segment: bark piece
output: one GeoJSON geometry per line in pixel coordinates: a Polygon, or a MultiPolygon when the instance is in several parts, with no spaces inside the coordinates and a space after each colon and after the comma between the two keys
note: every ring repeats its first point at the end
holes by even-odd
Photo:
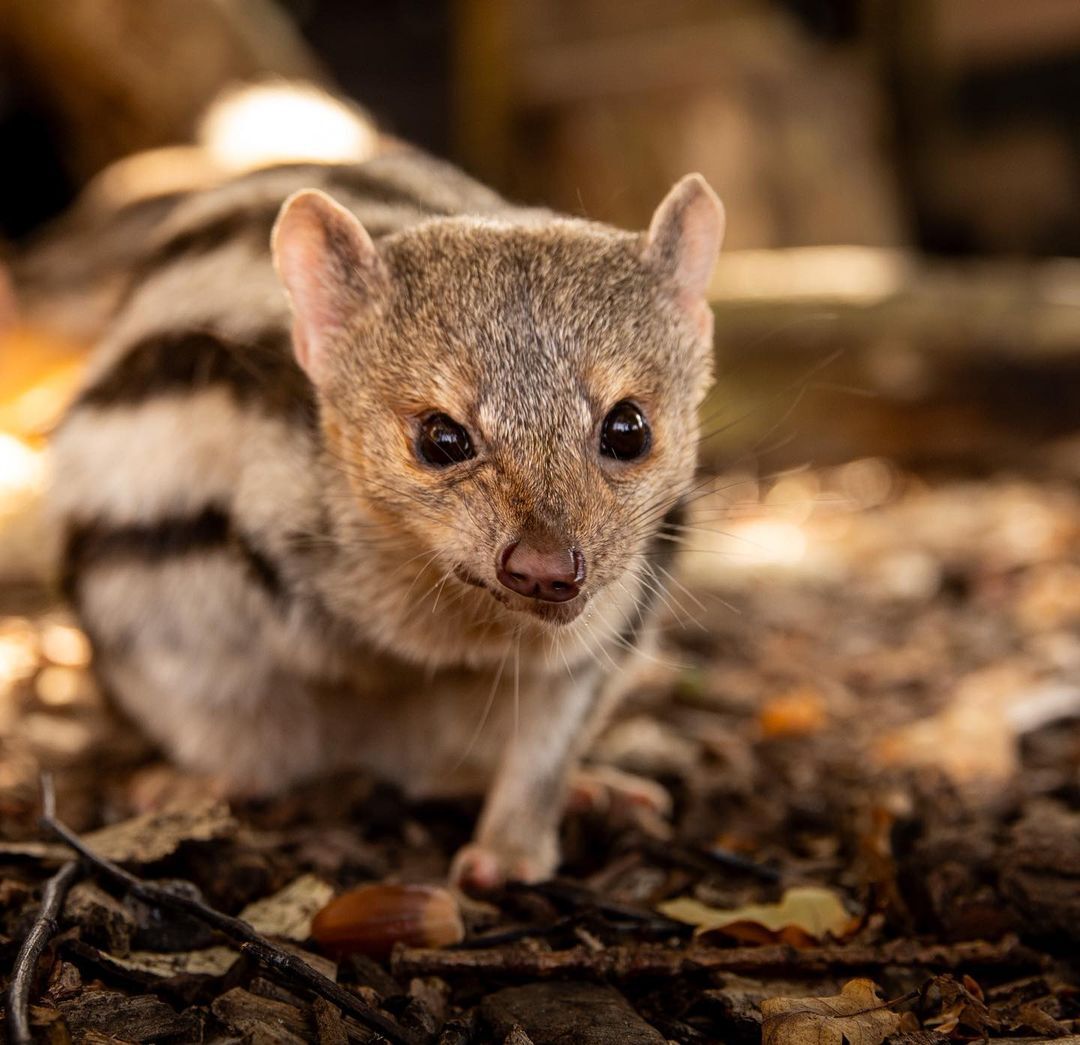
{"type": "Polygon", "coordinates": [[[1065,936],[1073,940],[1080,940],[1080,813],[1069,811],[1056,804],[1046,803],[1036,806],[1014,826],[1010,841],[1003,856],[1000,883],[1002,890],[1022,917],[1025,930],[1041,934],[1065,936]]]}
{"type": "Polygon", "coordinates": [[[224,803],[210,800],[199,805],[170,808],[136,817],[101,829],[86,835],[84,840],[98,855],[116,862],[143,865],[153,863],[171,855],[185,842],[203,842],[230,836],[235,832],[237,824],[224,803]]]}
{"type": "MultiPolygon", "coordinates": [[[[129,894],[126,901],[134,916],[137,926],[132,942],[133,946],[140,950],[166,953],[195,951],[210,948],[218,942],[215,933],[203,922],[186,912],[169,910],[148,903],[129,894]]],[[[192,883],[182,880],[169,880],[159,882],[195,901],[203,901],[201,891],[192,883]]]]}
{"type": "Polygon", "coordinates": [[[584,983],[547,983],[507,988],[488,996],[481,1004],[481,1013],[498,1035],[510,1036],[517,1027],[536,1045],[663,1045],[665,1038],[637,1014],[620,993],[609,987],[584,983]]]}
{"type": "Polygon", "coordinates": [[[187,1043],[200,1041],[202,1036],[201,1021],[196,1013],[190,1010],[180,1013],[155,997],[147,995],[130,996],[114,991],[85,991],[77,997],[58,1005],[75,1041],[81,1040],[90,1032],[94,1031],[126,1041],[143,1042],[180,1042],[187,1043]]]}
{"type": "Polygon", "coordinates": [[[309,1022],[302,1011],[294,1005],[257,995],[238,987],[217,998],[211,1005],[211,1011],[228,1029],[259,1041],[284,1045],[308,1041],[310,1036],[309,1022]]]}
{"type": "Polygon", "coordinates": [[[306,874],[296,879],[282,889],[270,896],[250,903],[238,915],[260,933],[300,941],[307,939],[311,934],[311,924],[313,916],[330,902],[335,891],[331,885],[314,875],[306,874]]]}
{"type": "Polygon", "coordinates": [[[84,881],[76,884],[69,892],[63,910],[63,918],[68,925],[79,925],[81,938],[115,956],[123,956],[128,953],[136,927],[135,920],[130,911],[119,901],[92,882],[84,881]]]}
{"type": "Polygon", "coordinates": [[[334,1006],[323,998],[316,998],[312,1006],[318,1045],[347,1045],[348,1035],[340,1011],[334,1006]]]}

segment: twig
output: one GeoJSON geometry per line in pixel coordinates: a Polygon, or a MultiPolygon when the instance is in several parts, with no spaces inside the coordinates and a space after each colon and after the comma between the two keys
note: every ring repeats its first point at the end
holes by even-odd
{"type": "Polygon", "coordinates": [[[489,932],[469,938],[453,946],[459,949],[486,949],[504,946],[531,938],[545,938],[557,935],[576,926],[583,919],[579,914],[561,918],[547,926],[537,925],[516,926],[502,930],[489,932]]]}
{"type": "Polygon", "coordinates": [[[40,910],[16,957],[8,993],[8,1019],[9,1037],[12,1045],[32,1045],[33,1040],[30,1028],[29,1011],[30,993],[39,958],[46,945],[58,929],[58,919],[67,891],[79,875],[78,861],[68,861],[45,883],[40,910]]]}
{"type": "Polygon", "coordinates": [[[697,871],[714,872],[720,870],[745,874],[769,883],[779,883],[782,879],[781,873],[773,868],[721,847],[694,848],[643,837],[636,844],[652,858],[665,865],[686,867],[697,871]]]}
{"type": "Polygon", "coordinates": [[[522,894],[537,894],[563,907],[570,907],[577,918],[590,912],[610,922],[631,923],[640,930],[645,930],[673,935],[689,935],[687,925],[651,910],[606,899],[590,889],[568,879],[554,878],[546,881],[532,884],[518,883],[508,883],[506,890],[507,895],[522,894]]]}
{"type": "Polygon", "coordinates": [[[482,950],[447,951],[399,947],[392,956],[392,972],[401,976],[497,974],[518,979],[564,978],[574,976],[621,981],[643,977],[674,978],[715,971],[762,975],[834,973],[896,965],[912,967],[951,968],[967,965],[1030,967],[1039,965],[1041,957],[1020,945],[1014,937],[994,943],[979,941],[949,945],[924,945],[914,940],[896,940],[879,946],[835,945],[803,950],[781,945],[727,948],[693,945],[683,950],[654,945],[610,946],[598,952],[582,946],[558,951],[544,951],[524,946],[482,950]]]}
{"type": "Polygon", "coordinates": [[[51,777],[42,775],[43,808],[41,825],[77,852],[95,871],[125,888],[134,896],[150,905],[170,908],[191,915],[221,933],[240,951],[289,983],[301,985],[321,996],[397,1045],[414,1045],[418,1040],[415,1035],[294,955],[277,947],[242,920],[222,913],[195,899],[142,879],[109,860],[95,853],[69,828],[57,819],[55,813],[55,796],[51,777]]]}

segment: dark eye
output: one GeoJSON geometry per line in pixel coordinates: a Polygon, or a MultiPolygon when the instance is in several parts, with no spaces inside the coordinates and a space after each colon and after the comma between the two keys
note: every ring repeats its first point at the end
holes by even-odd
{"type": "Polygon", "coordinates": [[[422,460],[438,467],[445,467],[465,461],[474,457],[475,452],[467,430],[447,415],[440,413],[427,416],[422,422],[417,441],[417,452],[422,460]]]}
{"type": "Polygon", "coordinates": [[[600,434],[600,453],[617,461],[625,461],[637,458],[646,453],[651,443],[651,435],[649,426],[640,408],[632,402],[624,400],[614,406],[603,421],[600,434]]]}

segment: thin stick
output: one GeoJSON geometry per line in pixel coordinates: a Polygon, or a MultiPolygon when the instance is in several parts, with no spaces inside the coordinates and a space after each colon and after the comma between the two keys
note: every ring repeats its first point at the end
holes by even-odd
{"type": "Polygon", "coordinates": [[[644,978],[683,978],[697,974],[722,971],[759,976],[775,976],[849,972],[893,965],[920,968],[954,968],[965,965],[1036,968],[1046,964],[1044,958],[1020,945],[1014,937],[990,944],[982,941],[926,945],[916,940],[897,940],[881,945],[828,945],[802,951],[786,945],[721,948],[694,943],[681,950],[662,945],[609,946],[598,952],[582,946],[554,952],[519,944],[498,948],[467,950],[443,950],[397,947],[391,958],[391,972],[397,976],[486,977],[521,980],[579,977],[621,982],[644,978]]]}
{"type": "Polygon", "coordinates": [[[13,1045],[32,1045],[33,1039],[30,1028],[29,1011],[30,993],[39,958],[47,943],[57,931],[59,915],[68,890],[79,875],[79,863],[73,860],[64,864],[45,884],[40,910],[16,957],[8,993],[8,1017],[9,1039],[13,1045]]]}
{"type": "Polygon", "coordinates": [[[294,955],[275,946],[247,923],[218,911],[197,900],[136,876],[109,860],[95,853],[69,828],[56,818],[54,792],[51,777],[42,775],[43,805],[42,826],[76,851],[93,870],[127,889],[132,895],[153,906],[167,907],[191,915],[224,935],[237,949],[289,983],[298,983],[329,1001],[397,1045],[414,1045],[419,1040],[412,1033],[294,955]]]}

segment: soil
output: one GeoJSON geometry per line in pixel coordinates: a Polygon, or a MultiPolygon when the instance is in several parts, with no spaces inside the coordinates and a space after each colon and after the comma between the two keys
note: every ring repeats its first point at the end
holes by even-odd
{"type": "MultiPolygon", "coordinates": [[[[847,1042],[1047,1041],[1080,1036],[1080,491],[1069,483],[993,476],[970,479],[908,475],[877,459],[771,477],[725,474],[701,484],[676,581],[669,583],[663,642],[591,758],[597,766],[651,779],[672,797],[668,816],[630,787],[591,792],[567,814],[559,878],[482,897],[451,897],[465,930],[462,942],[436,948],[423,932],[361,925],[357,938],[382,934],[382,952],[332,953],[311,936],[311,916],[337,894],[366,883],[443,883],[452,854],[469,838],[476,805],[414,802],[361,774],[319,782],[274,801],[220,803],[211,782],[178,774],[111,712],[93,681],[86,643],[64,610],[39,591],[4,591],[0,627],[0,716],[0,967],[6,976],[38,912],[44,884],[72,854],[40,827],[42,767],[55,773],[58,816],[89,848],[149,882],[169,882],[211,909],[250,920],[265,938],[322,973],[409,1041],[457,1043],[847,1042]]],[[[343,1042],[383,1040],[360,1015],[187,913],[140,899],[97,867],[82,864],[33,975],[30,1016],[37,1040],[53,1042],[343,1042]]]]}

